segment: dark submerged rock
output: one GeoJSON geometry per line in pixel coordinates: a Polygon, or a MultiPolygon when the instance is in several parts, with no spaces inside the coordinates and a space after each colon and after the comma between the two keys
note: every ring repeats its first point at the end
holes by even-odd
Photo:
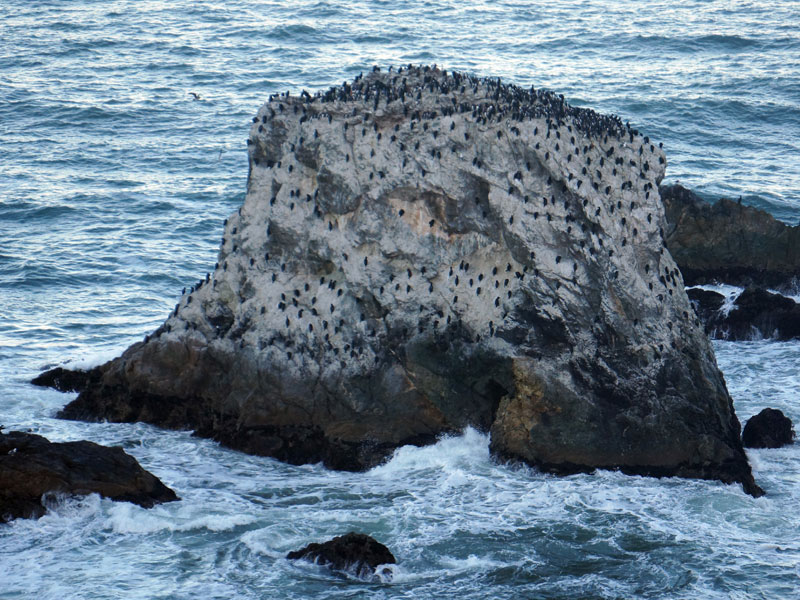
{"type": "Polygon", "coordinates": [[[720,310],[724,299],[721,294],[697,289],[688,290],[687,294],[693,302],[698,315],[705,324],[707,333],[713,338],[735,340],[773,339],[782,341],[800,338],[800,306],[792,299],[754,286],[743,291],[736,299],[731,310],[727,313],[720,310]]]}
{"type": "Polygon", "coordinates": [[[760,288],[748,288],[735,300],[734,307],[726,317],[721,327],[726,335],[727,339],[736,339],[771,338],[779,340],[786,340],[800,337],[800,306],[793,299],[769,292],[760,288]]]}
{"type": "MultiPolygon", "coordinates": [[[[725,298],[722,294],[714,291],[697,288],[693,288],[686,291],[696,313],[703,322],[707,324],[713,319],[718,317],[718,313],[724,304],[725,298]]],[[[707,326],[706,331],[710,331],[707,326]]]]}
{"type": "Polygon", "coordinates": [[[61,367],[57,367],[42,373],[31,381],[32,384],[43,387],[50,387],[62,392],[81,392],[88,386],[90,382],[97,383],[100,378],[100,372],[97,368],[88,370],[72,370],[61,367]]]}
{"type": "Polygon", "coordinates": [[[363,470],[386,458],[399,445],[433,443],[438,435],[472,426],[491,433],[492,453],[558,473],[604,468],[657,476],[676,475],[739,482],[751,493],[759,494],[741,445],[739,423],[707,337],[693,317],[679,269],[663,245],[664,210],[657,189],[667,164],[662,150],[617,118],[570,106],[557,94],[435,69],[414,67],[391,73],[376,72],[316,96],[272,96],[259,112],[250,132],[248,193],[242,208],[228,218],[216,271],[185,294],[161,328],[98,369],[99,374],[60,415],[69,418],[145,421],[167,427],[189,428],[233,447],[295,463],[322,461],[332,468],[363,470]]]}
{"type": "Polygon", "coordinates": [[[130,502],[146,507],[179,499],[174,492],[153,475],[142,468],[135,459],[118,447],[107,447],[86,441],[53,443],[41,436],[20,432],[0,433],[0,522],[6,522],[14,518],[37,518],[44,514],[43,496],[50,493],[81,495],[96,493],[113,500],[130,502]]]}
{"type": "Polygon", "coordinates": [[[795,286],[800,276],[800,226],[790,226],[776,219],[767,212],[723,198],[712,204],[705,201],[689,190],[679,185],[659,187],[666,211],[666,244],[680,268],[687,285],[720,282],[743,286],[757,285],[782,288],[795,286]]]}
{"type": "Polygon", "coordinates": [[[793,443],[795,434],[791,420],[778,409],[765,408],[759,413],[748,420],[743,430],[742,437],[744,446],[750,448],[778,448],[793,443]]]}
{"type": "Polygon", "coordinates": [[[345,535],[337,537],[323,543],[312,543],[302,549],[288,553],[286,558],[291,560],[302,559],[329,567],[334,570],[348,572],[360,578],[370,578],[376,574],[376,568],[381,565],[396,564],[396,559],[388,548],[368,535],[351,532],[345,535]]]}

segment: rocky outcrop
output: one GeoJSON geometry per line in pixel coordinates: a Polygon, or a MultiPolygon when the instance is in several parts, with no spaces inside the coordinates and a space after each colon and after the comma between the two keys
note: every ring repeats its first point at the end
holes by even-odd
{"type": "Polygon", "coordinates": [[[795,434],[791,420],[778,409],[765,408],[759,413],[748,420],[744,428],[742,436],[744,446],[751,448],[778,448],[793,443],[795,434]]]}
{"type": "Polygon", "coordinates": [[[800,338],[800,306],[793,299],[767,291],[761,288],[752,287],[746,289],[736,297],[731,307],[725,307],[725,297],[717,292],[700,289],[690,289],[686,292],[694,304],[696,312],[704,324],[708,335],[715,339],[740,340],[773,339],[782,341],[800,338]]]}
{"type": "Polygon", "coordinates": [[[734,303],[734,308],[726,316],[722,332],[727,339],[737,339],[770,338],[780,340],[786,340],[800,337],[800,307],[793,299],[758,288],[752,287],[744,290],[737,298],[734,303]]]}
{"type": "Polygon", "coordinates": [[[81,392],[91,383],[98,384],[102,373],[97,368],[86,370],[77,369],[72,370],[61,367],[56,367],[42,373],[31,381],[32,384],[43,387],[49,387],[64,392],[81,392]]]}
{"type": "Polygon", "coordinates": [[[142,468],[135,459],[118,447],[106,447],[87,441],[52,443],[45,438],[37,435],[19,432],[0,433],[0,522],[6,522],[14,518],[37,518],[45,513],[44,496],[50,494],[83,495],[94,493],[113,500],[131,502],[144,507],[151,507],[155,504],[177,500],[177,496],[157,478],[142,468]]]}
{"type": "Polygon", "coordinates": [[[396,559],[387,547],[368,535],[351,532],[323,543],[312,543],[302,549],[288,553],[286,558],[292,560],[302,559],[321,565],[326,566],[333,570],[346,572],[363,579],[370,579],[379,574],[386,578],[391,576],[391,571],[378,569],[380,565],[396,564],[396,559]]]}
{"type": "Polygon", "coordinates": [[[800,279],[800,226],[788,226],[764,211],[722,198],[711,205],[680,185],[661,186],[660,191],[666,210],[666,242],[688,285],[721,282],[743,286],[794,287],[800,279]]]}
{"type": "Polygon", "coordinates": [[[685,294],[681,273],[663,243],[664,214],[657,187],[667,164],[661,148],[617,119],[570,106],[555,94],[428,68],[406,68],[395,72],[376,72],[315,96],[272,96],[254,118],[249,140],[250,169],[245,203],[226,222],[217,267],[184,295],[162,327],[101,368],[100,381],[91,383],[61,414],[65,417],[149,422],[169,427],[188,427],[235,448],[298,463],[319,461],[338,469],[364,469],[376,464],[399,445],[431,443],[438,435],[471,425],[490,432],[493,453],[559,473],[605,468],[640,474],[697,477],[740,483],[757,494],[739,437],[740,427],[711,348],[685,294]]]}
{"type": "Polygon", "coordinates": [[[698,288],[687,288],[686,293],[692,304],[696,314],[705,325],[707,333],[713,338],[716,332],[716,324],[726,316],[724,312],[725,300],[725,296],[719,292],[698,288]]]}

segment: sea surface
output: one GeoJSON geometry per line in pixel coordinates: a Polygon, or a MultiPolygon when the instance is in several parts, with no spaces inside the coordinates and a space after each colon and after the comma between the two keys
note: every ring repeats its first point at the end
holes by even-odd
{"type": "MultiPolygon", "coordinates": [[[[75,1],[3,0],[0,4],[0,425],[40,433],[55,441],[83,439],[122,446],[183,498],[149,510],[92,497],[59,501],[38,521],[19,520],[0,528],[0,599],[453,598],[798,598],[800,588],[800,446],[747,452],[766,497],[754,500],[736,487],[713,482],[630,477],[608,472],[559,478],[491,461],[486,435],[470,430],[426,448],[401,448],[388,463],[363,474],[329,472],[316,465],[297,467],[220,448],[213,442],[140,424],[95,424],[59,421],[53,414],[75,395],[34,388],[28,382],[39,370],[59,364],[91,366],[114,356],[161,324],[181,292],[213,267],[224,220],[244,199],[247,170],[246,141],[250,120],[270,92],[322,90],[378,66],[426,63],[555,90],[575,104],[615,113],[666,147],[669,182],[679,181],[707,198],[740,197],[792,224],[800,222],[800,7],[797,1],[614,2],[603,0],[547,2],[391,1],[75,1]],[[389,546],[399,560],[391,581],[365,582],[283,559],[287,551],[352,530],[367,532],[389,546]]],[[[800,342],[715,342],[717,356],[742,421],[766,406],[778,408],[800,423],[800,342]]]]}

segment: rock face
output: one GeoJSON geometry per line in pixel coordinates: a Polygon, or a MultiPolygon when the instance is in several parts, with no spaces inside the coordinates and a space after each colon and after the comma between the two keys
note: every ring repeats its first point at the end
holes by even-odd
{"type": "Polygon", "coordinates": [[[795,434],[791,420],[778,409],[765,408],[759,413],[748,420],[742,434],[743,443],[745,447],[754,448],[778,448],[793,443],[795,434]]]}
{"type": "Polygon", "coordinates": [[[52,443],[40,436],[21,432],[11,432],[4,434],[0,432],[0,522],[6,522],[14,518],[37,518],[45,513],[42,497],[48,493],[83,495],[95,493],[114,500],[131,502],[146,507],[179,499],[174,492],[153,475],[141,468],[137,461],[118,447],[109,448],[87,441],[52,443]]]}
{"type": "Polygon", "coordinates": [[[559,473],[610,467],[632,473],[722,479],[757,493],[739,438],[740,426],[710,345],[691,309],[680,272],[663,243],[664,213],[657,188],[667,163],[659,147],[615,118],[572,107],[555,94],[427,68],[411,68],[389,73],[375,72],[317,96],[272,96],[254,118],[249,140],[250,168],[246,201],[226,222],[217,268],[185,294],[161,328],[100,369],[102,375],[62,412],[63,417],[153,422],[168,427],[188,427],[236,448],[297,463],[320,461],[337,469],[363,469],[378,463],[399,445],[430,443],[440,434],[471,425],[491,432],[493,453],[559,473]]]}
{"type": "Polygon", "coordinates": [[[712,291],[697,289],[691,289],[686,292],[694,305],[697,314],[705,324],[706,331],[712,338],[732,340],[774,339],[783,341],[800,338],[800,306],[793,299],[752,286],[743,291],[735,300],[730,310],[725,310],[723,295],[712,291]]]}
{"type": "Polygon", "coordinates": [[[709,204],[679,185],[661,187],[660,192],[666,208],[667,226],[667,246],[679,266],[688,285],[721,282],[744,286],[755,285],[778,287],[790,287],[796,285],[800,276],[800,226],[791,227],[779,221],[766,212],[725,199],[709,204]]]}
{"type": "Polygon", "coordinates": [[[349,572],[360,578],[370,578],[376,574],[376,568],[381,565],[396,564],[396,559],[388,548],[368,535],[351,532],[343,536],[336,537],[324,543],[313,543],[299,550],[291,552],[287,555],[287,559],[302,559],[330,567],[335,570],[349,572]]]}

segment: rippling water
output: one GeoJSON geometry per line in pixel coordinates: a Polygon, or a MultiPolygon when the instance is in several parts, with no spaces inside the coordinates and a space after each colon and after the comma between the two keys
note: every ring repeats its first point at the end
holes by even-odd
{"type": "MultiPolygon", "coordinates": [[[[426,449],[401,449],[391,462],[366,474],[329,473],[316,466],[294,467],[221,449],[212,443],[142,425],[71,423],[51,418],[72,396],[32,388],[25,382],[40,369],[57,363],[96,364],[148,333],[164,319],[183,287],[197,281],[215,262],[222,220],[243,202],[247,169],[245,143],[250,119],[270,92],[324,89],[379,64],[431,63],[563,92],[570,102],[617,114],[665,145],[670,163],[667,175],[708,196],[739,196],[791,223],[800,221],[800,4],[793,2],[470,2],[50,2],[6,0],[0,4],[0,422],[7,428],[29,428],[56,440],[86,439],[123,446],[184,498],[149,511],[92,497],[60,503],[40,521],[18,521],[0,530],[0,598],[141,598],[454,597],[475,598],[792,597],[800,590],[800,526],[796,517],[800,457],[796,448],[748,453],[768,497],[753,500],[736,488],[710,482],[644,479],[609,473],[559,478],[495,464],[488,457],[486,437],[471,431],[426,449]],[[366,531],[387,544],[401,560],[392,583],[362,583],[282,560],[287,550],[352,529],[366,531]]],[[[767,405],[781,408],[797,422],[798,343],[717,343],[718,356],[742,420],[767,405]]]]}

